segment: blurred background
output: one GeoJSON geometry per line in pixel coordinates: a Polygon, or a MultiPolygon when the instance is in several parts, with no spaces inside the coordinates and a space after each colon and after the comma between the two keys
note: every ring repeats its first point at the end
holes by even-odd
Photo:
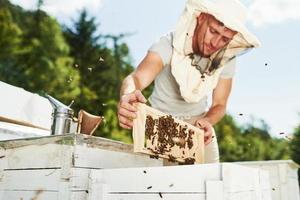
{"type": "MultiPolygon", "coordinates": [[[[131,132],[121,129],[118,125],[116,113],[119,96],[119,88],[124,77],[133,71],[145,54],[152,43],[162,35],[171,31],[184,7],[185,0],[145,0],[141,1],[135,0],[75,0],[71,1],[45,0],[0,0],[0,80],[7,83],[41,95],[47,93],[67,104],[74,100],[73,108],[77,112],[82,108],[95,115],[101,115],[105,117],[105,122],[97,132],[97,136],[118,140],[128,143],[132,143],[131,132]]],[[[227,115],[215,127],[218,138],[222,161],[240,161],[292,159],[300,164],[300,117],[298,113],[300,109],[300,67],[298,62],[300,45],[298,38],[300,31],[300,0],[244,0],[243,3],[248,7],[250,12],[248,24],[251,30],[261,41],[262,47],[239,58],[233,90],[229,102],[227,115]]],[[[148,97],[152,86],[143,92],[148,97]]]]}

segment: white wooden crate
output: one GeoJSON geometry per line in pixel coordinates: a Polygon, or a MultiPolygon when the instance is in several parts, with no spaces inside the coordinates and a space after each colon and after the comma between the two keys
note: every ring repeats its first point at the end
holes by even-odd
{"type": "Polygon", "coordinates": [[[298,176],[297,172],[299,168],[297,164],[290,160],[278,160],[276,161],[260,161],[246,162],[242,162],[236,163],[244,166],[258,168],[263,169],[269,172],[270,176],[270,182],[272,190],[272,199],[275,200],[300,200],[299,189],[298,176]]]}
{"type": "Polygon", "coordinates": [[[263,170],[250,168],[227,163],[221,164],[208,164],[200,165],[178,166],[161,167],[139,168],[92,170],[90,174],[89,189],[88,200],[139,200],[143,199],[150,200],[162,199],[177,200],[267,200],[271,200],[271,188],[269,184],[269,179],[268,172],[263,170]]]}
{"type": "Polygon", "coordinates": [[[133,153],[133,146],[111,140],[78,134],[72,135],[53,136],[37,138],[33,138],[5,141],[0,141],[0,200],[11,200],[15,199],[30,200],[34,199],[53,200],[57,199],[62,200],[80,200],[87,199],[88,187],[88,175],[92,169],[116,168],[123,167],[162,166],[162,160],[154,160],[142,154],[133,153]]]}

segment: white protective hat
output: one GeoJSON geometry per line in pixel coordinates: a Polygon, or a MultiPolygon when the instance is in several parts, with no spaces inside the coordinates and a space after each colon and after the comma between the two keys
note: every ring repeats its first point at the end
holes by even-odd
{"type": "Polygon", "coordinates": [[[172,44],[174,48],[171,63],[171,71],[176,80],[179,85],[181,96],[188,102],[197,102],[214,89],[218,81],[223,66],[238,55],[250,49],[260,46],[260,43],[256,37],[248,31],[245,25],[247,14],[246,8],[237,0],[188,0],[185,9],[176,25],[172,44]],[[209,65],[218,65],[213,75],[206,75],[204,80],[200,78],[203,77],[196,68],[191,65],[191,60],[189,56],[192,52],[192,40],[195,28],[197,24],[197,17],[202,13],[206,13],[210,14],[225,25],[228,28],[238,32],[226,47],[226,49],[221,49],[210,56],[209,61],[210,59],[209,65]],[[222,58],[220,58],[220,51],[222,51],[222,58]],[[215,62],[218,57],[219,61],[215,62]]]}

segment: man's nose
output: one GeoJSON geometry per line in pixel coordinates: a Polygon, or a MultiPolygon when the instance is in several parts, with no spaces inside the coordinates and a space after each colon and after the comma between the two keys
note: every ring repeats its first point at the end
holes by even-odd
{"type": "Polygon", "coordinates": [[[216,36],[212,39],[211,44],[214,48],[218,47],[218,45],[219,45],[222,38],[221,34],[220,36],[219,34],[218,36],[216,36]]]}

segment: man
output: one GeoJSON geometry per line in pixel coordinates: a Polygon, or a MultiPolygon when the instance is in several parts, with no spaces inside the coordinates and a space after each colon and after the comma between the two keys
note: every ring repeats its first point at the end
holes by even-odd
{"type": "Polygon", "coordinates": [[[153,44],[145,57],[134,72],[125,78],[123,82],[120,94],[120,101],[118,111],[118,117],[120,126],[127,129],[131,129],[133,124],[132,121],[136,116],[136,109],[132,103],[135,102],[147,102],[141,91],[155,80],[155,85],[154,90],[149,99],[151,106],[164,112],[173,115],[205,130],[205,163],[219,162],[219,155],[217,142],[214,131],[212,126],[222,119],[225,113],[227,101],[230,94],[235,68],[235,59],[237,55],[242,53],[249,49],[260,46],[258,40],[248,31],[244,25],[246,11],[244,6],[237,0],[188,0],[184,11],[177,24],[175,31],[166,36],[162,37],[158,42],[153,44]],[[212,98],[212,104],[207,112],[207,98],[210,94],[212,98]]]}

